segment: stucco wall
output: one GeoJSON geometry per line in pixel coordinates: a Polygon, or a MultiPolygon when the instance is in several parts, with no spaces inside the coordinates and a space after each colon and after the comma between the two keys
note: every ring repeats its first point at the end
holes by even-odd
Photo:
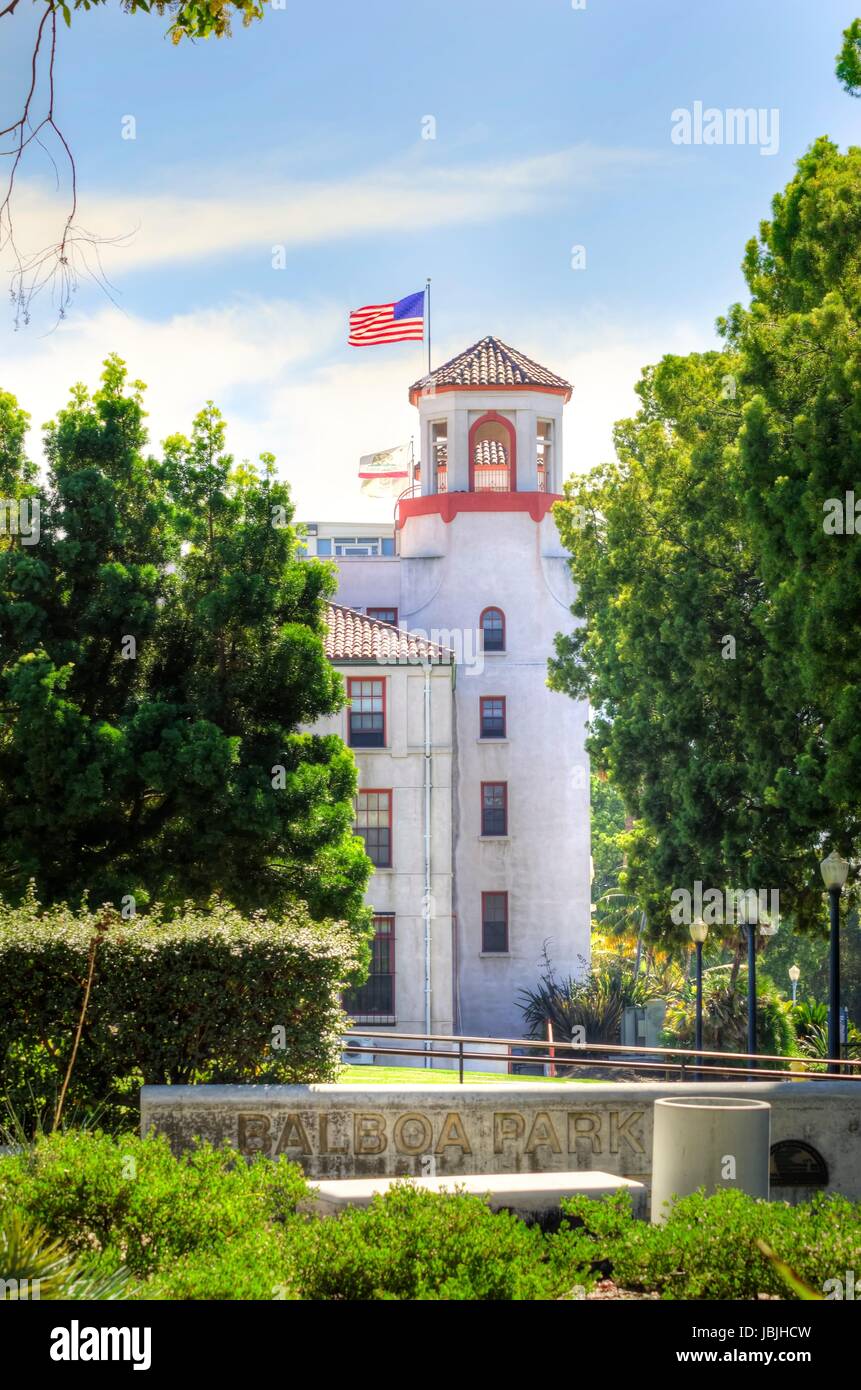
{"type": "MultiPolygon", "coordinates": [[[[392,789],[392,868],[375,870],[364,898],[378,913],[395,913],[395,977],[397,1025],[391,1031],[425,1032],[424,963],[424,672],[422,668],[357,663],[338,667],[344,678],[383,677],[387,683],[387,747],[379,749],[354,748],[360,789],[392,789]]],[[[431,670],[431,919],[431,1031],[450,1034],[453,1030],[452,908],[451,903],[452,863],[451,805],[453,707],[451,666],[432,666],[431,670]]],[[[348,741],[347,710],[315,724],[313,732],[333,732],[348,741]]]]}
{"type": "Polygon", "coordinates": [[[464,660],[458,665],[456,692],[455,902],[459,947],[459,985],[462,1031],[516,1037],[524,1033],[517,992],[536,983],[545,940],[558,974],[580,974],[589,955],[590,858],[588,767],[584,749],[586,707],[547,689],[547,663],[556,633],[574,626],[569,607],[575,594],[552,516],[536,524],[526,512],[459,512],[449,525],[435,515],[409,518],[401,533],[401,622],[408,627],[462,636],[464,660]],[[504,956],[481,954],[481,891],[503,891],[509,894],[510,952],[504,956]],[[507,781],[509,794],[509,835],[503,840],[482,840],[480,833],[480,782],[507,781]],[[506,652],[471,661],[480,614],[490,604],[502,608],[506,617],[506,652]],[[507,739],[479,740],[479,700],[482,695],[504,695],[507,709],[507,739]]]}

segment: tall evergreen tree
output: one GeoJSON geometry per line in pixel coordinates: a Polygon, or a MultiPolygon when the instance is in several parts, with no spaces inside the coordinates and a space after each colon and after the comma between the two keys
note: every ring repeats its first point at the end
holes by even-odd
{"type": "Polygon", "coordinates": [[[668,899],[671,887],[750,887],[780,890],[782,908],[803,928],[822,921],[822,889],[816,860],[832,845],[855,857],[861,847],[861,641],[861,504],[861,334],[861,149],[841,154],[829,140],[819,140],[799,163],[795,177],[747,250],[744,267],[752,299],[720,321],[726,352],[665,359],[642,375],[640,412],[616,428],[616,462],[569,484],[557,514],[579,592],[574,611],[588,626],[558,640],[550,682],[593,705],[591,752],[617,784],[638,824],[628,846],[627,882],[648,907],[653,930],[670,934],[668,899]]]}
{"type": "MultiPolygon", "coordinates": [[[[289,489],[274,478],[272,456],[263,455],[260,468],[236,466],[226,450],[224,421],[211,403],[196,418],[191,438],[169,438],[160,460],[147,456],[142,383],[129,381],[122,361],[111,356],[94,395],[78,386],[45,435],[49,474],[43,490],[38,544],[19,534],[0,538],[0,893],[14,899],[33,877],[43,902],[90,900],[201,901],[217,890],[241,907],[275,909],[290,897],[305,899],[315,917],[336,916],[364,924],[363,894],[371,866],[352,828],[355,763],[341,739],[298,731],[343,706],[343,686],[322,650],[322,606],[335,585],[329,566],[300,558],[289,489]]],[[[0,396],[0,468],[13,491],[33,488],[21,443],[26,418],[10,396],[0,396]]]]}

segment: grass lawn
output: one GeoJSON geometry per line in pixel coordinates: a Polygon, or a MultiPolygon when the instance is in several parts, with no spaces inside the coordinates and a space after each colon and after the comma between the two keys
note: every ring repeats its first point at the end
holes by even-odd
{"type": "MultiPolygon", "coordinates": [[[[394,1067],[370,1065],[351,1065],[345,1067],[338,1077],[339,1084],[385,1083],[390,1084],[457,1084],[459,1079],[458,1071],[453,1069],[414,1067],[394,1067]]],[[[562,1083],[577,1078],[525,1076],[509,1076],[499,1073],[464,1071],[464,1084],[487,1082],[503,1083],[509,1081],[539,1082],[544,1080],[562,1083]]],[[[583,1078],[594,1084],[599,1084],[595,1078],[583,1078]]]]}

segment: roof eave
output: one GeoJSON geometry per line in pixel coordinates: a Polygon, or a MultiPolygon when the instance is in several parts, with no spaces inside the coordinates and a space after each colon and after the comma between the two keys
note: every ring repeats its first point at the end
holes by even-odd
{"type": "Polygon", "coordinates": [[[568,383],[565,387],[540,384],[458,384],[454,383],[441,385],[429,384],[427,388],[420,381],[409,388],[409,402],[416,406],[421,398],[427,396],[438,396],[444,393],[458,392],[495,393],[505,394],[533,392],[560,396],[566,404],[570,401],[573,393],[573,386],[568,383]]]}

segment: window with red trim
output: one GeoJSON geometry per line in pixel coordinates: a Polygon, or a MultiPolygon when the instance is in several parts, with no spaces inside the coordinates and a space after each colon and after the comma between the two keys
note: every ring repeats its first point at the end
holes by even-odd
{"type": "Polygon", "coordinates": [[[376,1021],[385,1019],[395,1022],[395,914],[379,914],[374,917],[375,934],[372,945],[372,957],[369,977],[363,985],[347,991],[344,996],[344,1008],[351,1016],[376,1021]]]}
{"type": "Polygon", "coordinates": [[[507,953],[509,948],[508,892],[483,892],[481,896],[482,906],[482,953],[507,953]]]}
{"type": "Polygon", "coordinates": [[[367,854],[376,867],[392,867],[392,790],[359,790],[356,799],[355,831],[363,838],[367,854]]]}
{"type": "Polygon", "coordinates": [[[388,607],[367,608],[367,616],[371,619],[385,623],[393,626],[397,626],[398,618],[398,608],[388,607]]]}
{"type": "Polygon", "coordinates": [[[385,690],[385,680],[376,678],[349,678],[348,683],[348,694],[350,701],[348,720],[349,744],[354,747],[384,747],[386,731],[385,690]]]}
{"type": "Polygon", "coordinates": [[[482,611],[480,618],[480,623],[483,641],[483,651],[488,652],[505,652],[505,616],[501,609],[494,607],[489,607],[482,611]]]}
{"type": "Polygon", "coordinates": [[[480,697],[480,722],[481,738],[489,739],[506,737],[506,702],[505,697],[493,696],[480,697]]]}
{"type": "Polygon", "coordinates": [[[481,836],[504,836],[508,834],[507,821],[507,782],[481,782],[481,836]]]}

